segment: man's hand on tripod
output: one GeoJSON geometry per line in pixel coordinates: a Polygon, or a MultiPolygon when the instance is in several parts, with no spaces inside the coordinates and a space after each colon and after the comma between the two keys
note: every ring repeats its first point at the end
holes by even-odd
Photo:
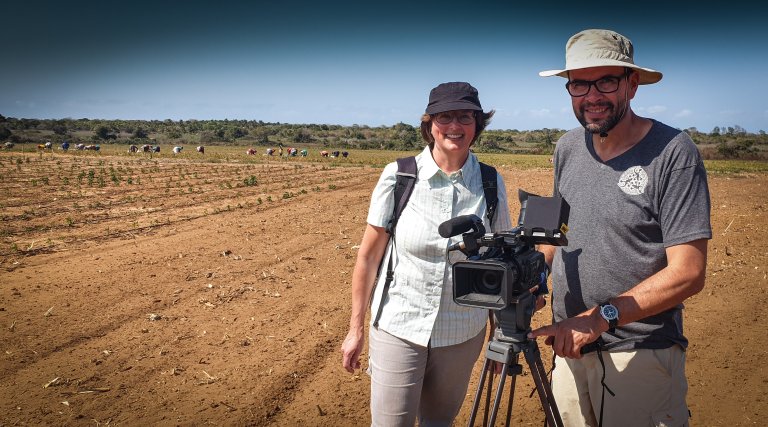
{"type": "Polygon", "coordinates": [[[602,333],[608,330],[607,322],[601,318],[595,308],[593,308],[578,315],[550,325],[535,329],[528,334],[528,338],[535,338],[541,336],[546,336],[545,344],[552,346],[554,352],[557,356],[578,359],[582,358],[581,348],[599,338],[602,333]]]}

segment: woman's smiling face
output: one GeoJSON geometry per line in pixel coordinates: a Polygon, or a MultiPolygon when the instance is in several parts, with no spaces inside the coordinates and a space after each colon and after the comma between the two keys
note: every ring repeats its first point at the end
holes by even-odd
{"type": "Polygon", "coordinates": [[[474,139],[476,130],[476,119],[474,110],[455,110],[438,113],[434,115],[432,121],[431,133],[435,141],[435,148],[448,152],[455,152],[468,151],[471,144],[474,139]]]}

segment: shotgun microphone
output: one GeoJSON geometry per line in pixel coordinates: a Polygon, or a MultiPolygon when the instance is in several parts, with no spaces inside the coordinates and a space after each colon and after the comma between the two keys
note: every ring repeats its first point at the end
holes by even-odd
{"type": "Polygon", "coordinates": [[[476,215],[472,214],[470,215],[464,215],[456,217],[446,221],[439,225],[438,230],[439,235],[444,238],[448,238],[451,237],[474,230],[475,234],[478,236],[485,234],[485,229],[482,220],[476,215]]]}

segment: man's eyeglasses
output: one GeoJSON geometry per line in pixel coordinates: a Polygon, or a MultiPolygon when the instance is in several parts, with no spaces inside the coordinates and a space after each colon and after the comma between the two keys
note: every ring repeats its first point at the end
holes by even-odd
{"type": "Polygon", "coordinates": [[[456,118],[460,124],[465,125],[473,124],[475,121],[475,117],[474,113],[468,112],[450,113],[452,112],[442,112],[434,115],[434,119],[437,123],[444,124],[450,124],[456,118]]]}
{"type": "Polygon", "coordinates": [[[612,93],[618,90],[621,80],[630,74],[626,71],[623,75],[617,76],[605,76],[599,79],[590,81],[588,80],[575,80],[567,82],[565,86],[569,93],[573,97],[581,97],[587,95],[592,85],[601,93],[612,93]]]}

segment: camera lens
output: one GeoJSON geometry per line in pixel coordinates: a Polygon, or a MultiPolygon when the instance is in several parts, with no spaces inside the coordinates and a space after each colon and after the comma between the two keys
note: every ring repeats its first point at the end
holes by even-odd
{"type": "Polygon", "coordinates": [[[474,291],[483,294],[490,294],[494,295],[499,293],[503,278],[503,272],[495,270],[484,270],[480,276],[480,280],[476,282],[474,291]]]}

